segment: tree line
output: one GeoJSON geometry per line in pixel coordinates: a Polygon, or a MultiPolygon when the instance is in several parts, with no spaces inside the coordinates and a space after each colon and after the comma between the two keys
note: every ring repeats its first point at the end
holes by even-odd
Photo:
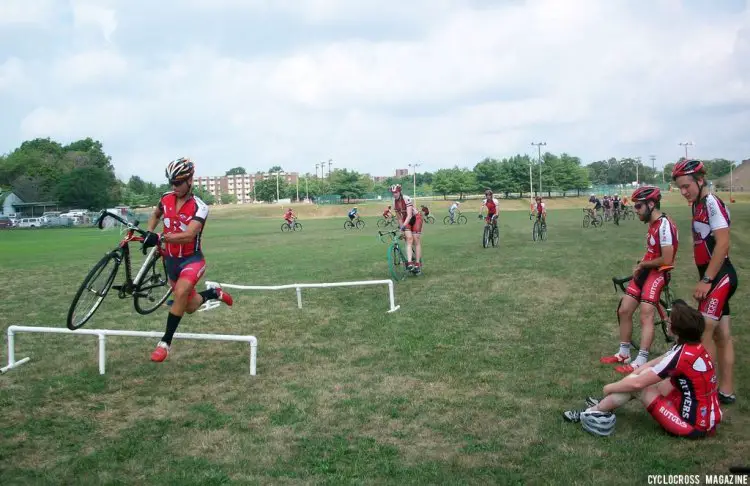
{"type": "MultiPolygon", "coordinates": [[[[126,183],[117,179],[111,157],[105,153],[101,142],[88,138],[63,145],[46,137],[24,142],[9,154],[0,156],[0,187],[10,188],[26,202],[56,201],[62,206],[95,209],[121,204],[132,206],[150,206],[155,204],[163,193],[170,190],[169,184],[153,184],[133,175],[126,183]]],[[[312,177],[308,174],[300,176],[299,184],[289,184],[282,178],[273,176],[256,183],[252,196],[261,201],[273,202],[278,198],[302,199],[307,195],[313,198],[331,194],[350,200],[373,194],[386,195],[390,185],[398,183],[403,185],[406,193],[410,194],[416,177],[417,192],[423,194],[460,195],[491,189],[497,193],[519,193],[539,190],[540,160],[521,154],[506,158],[484,158],[471,169],[457,166],[432,172],[427,171],[402,177],[389,177],[376,183],[369,175],[346,169],[336,170],[325,178],[312,177]],[[534,187],[530,187],[530,171],[534,187]]],[[[641,183],[658,183],[668,179],[674,164],[669,164],[662,170],[646,165],[637,158],[612,158],[583,165],[580,158],[567,154],[544,153],[541,162],[541,181],[544,191],[565,191],[588,188],[592,185],[630,184],[638,179],[641,183]]],[[[728,174],[734,163],[725,159],[706,160],[709,180],[728,174]]],[[[196,186],[195,192],[210,205],[216,202],[213,195],[196,186]]],[[[245,167],[236,167],[226,171],[226,175],[247,174],[245,167]]],[[[236,202],[236,195],[221,194],[221,203],[236,202]]],[[[267,173],[283,172],[280,166],[272,166],[267,173]]]]}

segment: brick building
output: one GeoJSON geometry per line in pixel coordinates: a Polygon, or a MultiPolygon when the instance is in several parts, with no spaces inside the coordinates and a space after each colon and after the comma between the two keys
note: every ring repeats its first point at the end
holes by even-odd
{"type": "MultiPolygon", "coordinates": [[[[219,201],[222,194],[227,195],[235,195],[239,204],[249,203],[253,202],[254,183],[270,178],[275,178],[276,174],[262,173],[259,172],[254,174],[243,174],[224,176],[196,176],[193,183],[202,188],[211,194],[219,201]]],[[[298,172],[287,172],[279,175],[280,180],[284,180],[290,185],[296,185],[299,177],[298,172]]]]}

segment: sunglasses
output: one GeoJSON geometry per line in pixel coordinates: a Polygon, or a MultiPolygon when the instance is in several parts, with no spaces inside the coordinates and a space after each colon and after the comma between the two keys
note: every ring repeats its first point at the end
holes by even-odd
{"type": "Polygon", "coordinates": [[[643,203],[638,203],[634,204],[634,209],[639,210],[646,204],[643,203]]]}
{"type": "Polygon", "coordinates": [[[186,183],[186,180],[174,180],[170,181],[170,185],[171,185],[174,187],[179,187],[186,183]]]}

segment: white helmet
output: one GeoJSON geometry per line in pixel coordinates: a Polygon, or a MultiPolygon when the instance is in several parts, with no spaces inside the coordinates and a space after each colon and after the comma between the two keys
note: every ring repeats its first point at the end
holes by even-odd
{"type": "Polygon", "coordinates": [[[195,168],[193,163],[189,158],[181,157],[174,160],[169,163],[165,171],[166,178],[170,181],[180,181],[188,179],[193,176],[195,168]]]}
{"type": "Polygon", "coordinates": [[[615,414],[611,412],[589,411],[580,412],[580,419],[583,429],[590,433],[600,436],[610,436],[614,430],[616,419],[615,414]]]}

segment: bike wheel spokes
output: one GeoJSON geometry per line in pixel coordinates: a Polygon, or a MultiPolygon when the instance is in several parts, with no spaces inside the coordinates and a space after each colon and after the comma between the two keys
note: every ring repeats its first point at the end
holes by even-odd
{"type": "Polygon", "coordinates": [[[69,309],[67,320],[67,327],[72,330],[82,327],[94,314],[107,294],[113,282],[119,267],[119,261],[115,253],[111,253],[104,256],[90,271],[77,291],[69,309]]]}
{"type": "Polygon", "coordinates": [[[281,226],[281,231],[283,232],[287,232],[291,230],[291,229],[288,223],[283,223],[281,226]]]}
{"type": "Polygon", "coordinates": [[[294,231],[300,231],[302,230],[302,226],[301,223],[295,222],[293,227],[294,231]]]}
{"type": "Polygon", "coordinates": [[[538,222],[535,222],[533,227],[532,234],[533,240],[536,241],[539,233],[538,232],[538,222]]]}
{"type": "Polygon", "coordinates": [[[147,262],[148,268],[142,280],[137,286],[133,294],[134,298],[134,306],[136,311],[141,314],[148,314],[154,311],[165,302],[171,293],[172,289],[168,282],[165,260],[158,255],[152,260],[147,262]]]}
{"type": "Polygon", "coordinates": [[[498,227],[494,227],[492,233],[492,243],[493,247],[497,247],[499,244],[499,229],[498,227]]]}
{"type": "Polygon", "coordinates": [[[361,220],[359,220],[358,222],[357,220],[356,227],[357,229],[361,229],[365,226],[365,222],[361,220]]]}
{"type": "Polygon", "coordinates": [[[408,271],[406,267],[407,263],[405,256],[401,252],[400,246],[394,243],[389,248],[388,259],[390,272],[394,279],[398,281],[405,279],[408,271]]]}
{"type": "Polygon", "coordinates": [[[461,224],[467,224],[468,222],[467,216],[461,215],[459,216],[458,217],[458,223],[461,224]]]}
{"type": "Polygon", "coordinates": [[[488,226],[486,224],[483,231],[483,236],[482,240],[483,248],[487,248],[489,244],[490,233],[488,232],[490,231],[488,226]]]}

